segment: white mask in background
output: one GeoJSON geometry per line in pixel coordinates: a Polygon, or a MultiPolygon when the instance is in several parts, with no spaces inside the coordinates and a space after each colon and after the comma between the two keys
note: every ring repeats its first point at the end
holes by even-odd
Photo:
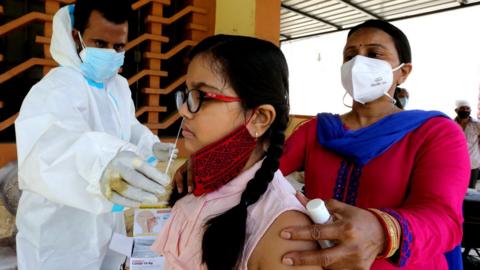
{"type": "Polygon", "coordinates": [[[356,101],[362,104],[375,100],[386,94],[391,100],[392,98],[387,93],[393,82],[393,72],[399,69],[404,65],[403,63],[396,68],[392,69],[389,63],[383,60],[376,59],[358,55],[344,63],[341,68],[341,77],[342,85],[350,96],[356,101]]]}
{"type": "Polygon", "coordinates": [[[406,106],[407,106],[409,98],[408,100],[408,97],[400,97],[402,98],[398,98],[399,102],[404,109],[406,106]]]}

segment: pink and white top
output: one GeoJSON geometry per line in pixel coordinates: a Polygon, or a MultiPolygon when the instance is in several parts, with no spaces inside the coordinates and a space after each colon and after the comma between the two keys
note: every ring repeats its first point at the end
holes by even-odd
{"type": "MultiPolygon", "coordinates": [[[[161,232],[151,248],[155,252],[165,257],[165,269],[207,269],[201,262],[202,252],[201,248],[204,229],[204,224],[212,217],[222,213],[238,204],[242,193],[261,165],[261,161],[242,173],[218,190],[198,197],[187,195],[175,204],[170,218],[164,226],[161,232]]],[[[248,207],[246,234],[246,240],[240,265],[240,269],[247,269],[247,263],[255,247],[266,231],[279,215],[290,210],[299,211],[305,213],[305,209],[295,197],[295,190],[278,170],[263,196],[254,204],[248,207]]]]}

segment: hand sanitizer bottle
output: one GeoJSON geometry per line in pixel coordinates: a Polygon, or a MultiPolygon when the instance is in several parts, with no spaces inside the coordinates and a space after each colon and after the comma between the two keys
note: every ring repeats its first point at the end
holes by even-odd
{"type": "MultiPolygon", "coordinates": [[[[333,222],[333,218],[328,211],[323,200],[319,199],[315,199],[311,200],[307,203],[306,208],[312,221],[317,224],[327,224],[333,222]]],[[[318,242],[322,248],[326,248],[333,247],[334,245],[332,241],[328,240],[318,240],[318,242]]]]}

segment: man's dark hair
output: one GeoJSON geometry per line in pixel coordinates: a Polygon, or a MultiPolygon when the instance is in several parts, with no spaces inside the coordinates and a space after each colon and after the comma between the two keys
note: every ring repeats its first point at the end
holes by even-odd
{"type": "Polygon", "coordinates": [[[89,19],[91,14],[94,10],[99,12],[105,19],[113,23],[117,24],[121,24],[128,21],[130,15],[132,11],[131,6],[130,0],[77,0],[75,5],[74,12],[74,28],[82,33],[88,26],[89,19]]]}
{"type": "Polygon", "coordinates": [[[354,27],[349,31],[348,36],[349,37],[355,32],[360,29],[367,28],[376,28],[383,31],[392,37],[394,43],[401,63],[412,63],[412,58],[410,45],[407,37],[401,30],[390,23],[382,20],[368,20],[354,27]]]}

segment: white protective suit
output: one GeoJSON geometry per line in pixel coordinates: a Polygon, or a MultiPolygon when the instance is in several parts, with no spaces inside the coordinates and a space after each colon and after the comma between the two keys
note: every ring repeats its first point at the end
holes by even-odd
{"type": "Polygon", "coordinates": [[[106,166],[119,151],[126,150],[133,151],[145,158],[151,155],[152,145],[160,140],[149,130],[135,119],[135,110],[127,80],[123,76],[117,75],[105,83],[103,88],[96,87],[83,76],[79,68],[80,60],[71,33],[72,29],[69,7],[67,6],[57,12],[53,20],[53,33],[50,50],[53,57],[60,66],[50,71],[42,80],[32,87],[22,104],[19,116],[15,123],[19,171],[19,185],[23,192],[20,201],[16,220],[18,229],[17,240],[18,265],[20,270],[54,270],[58,269],[83,270],[93,270],[98,269],[117,270],[126,258],[107,248],[113,232],[125,233],[124,217],[122,212],[112,213],[112,203],[105,199],[99,188],[99,181],[106,166]]]}

